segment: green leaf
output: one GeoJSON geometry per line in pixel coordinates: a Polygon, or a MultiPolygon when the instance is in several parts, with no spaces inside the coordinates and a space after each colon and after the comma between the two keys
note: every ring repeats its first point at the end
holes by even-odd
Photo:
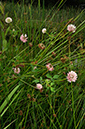
{"type": "Polygon", "coordinates": [[[4,28],[4,24],[0,21],[0,24],[2,28],[4,28]]]}
{"type": "Polygon", "coordinates": [[[51,78],[52,80],[52,76],[50,74],[46,74],[47,79],[48,78],[51,78]]]}
{"type": "Polygon", "coordinates": [[[4,7],[0,1],[0,9],[2,14],[4,14],[4,7]]]}
{"type": "Polygon", "coordinates": [[[16,120],[13,120],[10,124],[3,128],[6,129],[18,119],[14,119],[16,120]]]}
{"type": "Polygon", "coordinates": [[[7,105],[6,110],[5,108],[1,115],[1,118],[3,116],[6,111],[7,111],[10,106],[18,96],[20,94],[21,90],[20,90],[12,100],[8,106],[7,105]]]}
{"type": "Polygon", "coordinates": [[[44,78],[40,77],[40,81],[42,81],[42,79],[44,78]]]}
{"type": "Polygon", "coordinates": [[[38,83],[40,81],[37,79],[32,82],[38,83]]]}
{"type": "Polygon", "coordinates": [[[55,75],[54,74],[53,79],[58,79],[59,77],[59,75],[55,75]]]}
{"type": "Polygon", "coordinates": [[[0,114],[2,111],[6,106],[7,105],[14,94],[19,87],[21,85],[19,85],[15,87],[7,97],[4,101],[0,107],[0,114]]]}
{"type": "Polygon", "coordinates": [[[52,87],[49,89],[53,92],[55,92],[55,89],[52,87]]]}
{"type": "Polygon", "coordinates": [[[2,47],[3,51],[3,52],[7,50],[7,40],[4,39],[3,42],[3,49],[2,47]]]}
{"type": "Polygon", "coordinates": [[[55,84],[52,82],[51,85],[52,86],[55,84]]]}
{"type": "Polygon", "coordinates": [[[8,27],[5,33],[5,37],[10,29],[10,27],[8,27]]]}

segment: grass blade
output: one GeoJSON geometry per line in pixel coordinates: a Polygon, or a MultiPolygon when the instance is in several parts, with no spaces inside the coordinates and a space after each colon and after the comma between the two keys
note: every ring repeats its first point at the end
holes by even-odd
{"type": "Polygon", "coordinates": [[[2,112],[5,107],[9,102],[12,97],[19,87],[21,85],[19,85],[15,87],[8,96],[4,101],[0,108],[0,114],[2,112]]]}

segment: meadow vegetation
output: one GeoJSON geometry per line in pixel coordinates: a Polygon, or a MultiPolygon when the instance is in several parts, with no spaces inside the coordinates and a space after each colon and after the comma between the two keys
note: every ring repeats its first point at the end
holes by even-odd
{"type": "Polygon", "coordinates": [[[38,0],[38,5],[33,7],[33,1],[29,4],[25,5],[24,1],[20,4],[21,3],[0,2],[0,64],[0,125],[1,129],[47,129],[85,129],[85,10],[71,8],[63,6],[64,5],[63,0],[59,1],[57,4],[50,8],[45,8],[44,3],[41,9],[40,0],[38,0]]]}

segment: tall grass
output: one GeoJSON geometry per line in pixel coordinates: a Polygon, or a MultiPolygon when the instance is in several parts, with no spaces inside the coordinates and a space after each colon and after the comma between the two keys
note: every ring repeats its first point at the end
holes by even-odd
{"type": "Polygon", "coordinates": [[[84,17],[85,12],[78,9],[73,9],[65,8],[59,9],[64,5],[63,0],[59,2],[54,6],[50,9],[45,9],[44,0],[43,1],[43,6],[41,9],[40,0],[38,0],[38,6],[36,7],[33,6],[33,1],[31,0],[31,4],[26,5],[24,0],[20,5],[17,1],[17,5],[14,2],[10,3],[8,2],[0,3],[0,12],[1,10],[0,19],[0,27],[1,27],[0,31],[1,35],[0,42],[0,93],[0,121],[1,121],[0,125],[2,129],[12,128],[19,129],[76,129],[84,129],[85,109],[85,90],[84,86],[85,82],[85,38],[84,34],[85,32],[85,15],[84,17]],[[71,70],[77,72],[78,78],[76,82],[69,83],[66,78],[67,74],[71,70]],[[75,24],[77,28],[75,33],[69,32],[67,30],[67,24],[75,24]],[[21,34],[27,34],[28,38],[26,43],[23,43],[20,39],[21,34]],[[51,63],[54,68],[54,71],[48,71],[46,67],[47,63],[51,63]],[[8,24],[4,21],[9,15],[12,19],[12,22],[8,24]],[[19,67],[21,71],[19,74],[14,73],[13,68],[19,67]],[[43,89],[39,90],[36,87],[37,82],[43,85],[43,89]],[[40,49],[39,46],[40,43],[42,43],[45,45],[45,49],[40,49]],[[42,28],[46,28],[47,30],[45,34],[42,33],[42,28]]]}

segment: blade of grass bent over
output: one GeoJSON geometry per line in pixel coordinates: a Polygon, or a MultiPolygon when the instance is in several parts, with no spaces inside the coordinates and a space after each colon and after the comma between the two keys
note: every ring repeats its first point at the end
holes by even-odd
{"type": "Polygon", "coordinates": [[[15,87],[7,97],[4,101],[0,107],[0,114],[2,111],[8,103],[16,91],[19,87],[21,85],[19,85],[15,87]]]}
{"type": "Polygon", "coordinates": [[[4,111],[2,112],[1,116],[1,118],[8,109],[13,102],[18,96],[20,94],[21,90],[20,90],[13,99],[4,111]]]}

